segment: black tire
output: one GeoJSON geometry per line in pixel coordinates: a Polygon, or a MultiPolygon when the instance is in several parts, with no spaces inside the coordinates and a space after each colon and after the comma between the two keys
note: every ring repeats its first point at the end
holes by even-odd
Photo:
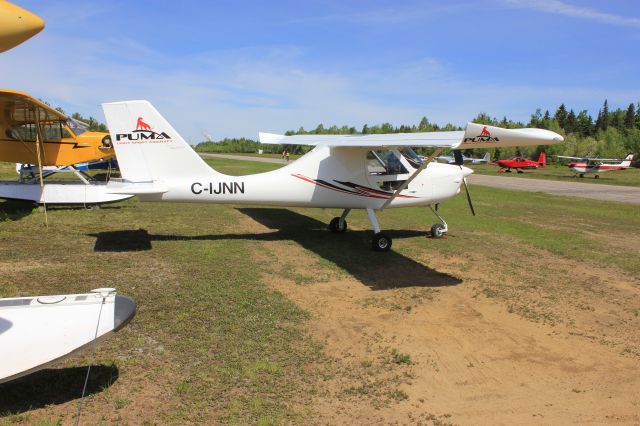
{"type": "Polygon", "coordinates": [[[381,252],[389,251],[392,245],[392,239],[387,235],[381,232],[374,234],[372,241],[372,246],[373,250],[381,252]]]}
{"type": "Polygon", "coordinates": [[[579,176],[580,178],[584,178],[584,174],[580,173],[582,174],[579,174],[579,176]]]}
{"type": "Polygon", "coordinates": [[[342,227],[340,222],[341,222],[339,217],[335,217],[330,221],[329,225],[329,229],[334,233],[342,233],[346,232],[347,228],[347,224],[346,220],[342,220],[342,227]]]}
{"type": "Polygon", "coordinates": [[[431,228],[431,237],[436,239],[440,239],[444,237],[445,233],[445,228],[443,224],[437,223],[438,224],[434,224],[431,228]]]}
{"type": "Polygon", "coordinates": [[[599,179],[599,175],[595,175],[594,177],[595,179],[599,179]]]}

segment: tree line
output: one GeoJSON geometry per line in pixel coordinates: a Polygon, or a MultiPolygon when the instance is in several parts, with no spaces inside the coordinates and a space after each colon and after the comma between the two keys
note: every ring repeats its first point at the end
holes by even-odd
{"type": "MultiPolygon", "coordinates": [[[[565,142],[561,144],[520,149],[516,147],[489,150],[493,158],[503,158],[518,154],[536,157],[540,151],[545,150],[552,161],[554,155],[585,156],[615,158],[621,158],[630,153],[640,153],[640,103],[630,103],[627,108],[610,109],[606,99],[594,119],[586,110],[581,110],[577,113],[562,103],[553,114],[548,110],[537,109],[530,117],[529,122],[512,121],[505,116],[501,120],[484,113],[480,113],[470,121],[507,128],[535,127],[551,130],[565,136],[565,142]]],[[[387,122],[375,125],[366,124],[360,129],[346,125],[325,127],[322,123],[309,131],[301,127],[297,130],[286,131],[285,135],[318,134],[316,135],[405,133],[439,131],[462,130],[462,128],[449,123],[442,126],[430,121],[425,116],[416,124],[395,126],[387,122]]],[[[200,152],[227,152],[254,153],[261,149],[266,153],[281,153],[285,147],[281,145],[264,145],[252,139],[246,138],[226,138],[217,142],[202,142],[196,145],[195,149],[200,152]]],[[[89,124],[90,130],[108,131],[106,125],[91,117],[86,118],[75,112],[71,117],[89,124]]],[[[286,146],[287,150],[292,153],[304,153],[311,148],[302,146],[286,146]]],[[[485,149],[465,150],[466,155],[482,155],[485,149]]]]}

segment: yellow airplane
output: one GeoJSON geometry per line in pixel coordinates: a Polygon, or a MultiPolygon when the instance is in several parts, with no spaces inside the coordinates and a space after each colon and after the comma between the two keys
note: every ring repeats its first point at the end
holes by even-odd
{"type": "Polygon", "coordinates": [[[110,159],[115,157],[109,133],[88,131],[88,125],[67,116],[23,92],[7,89],[0,89],[0,161],[31,164],[40,164],[44,166],[64,166],[93,161],[110,159]]]}
{"type": "Polygon", "coordinates": [[[42,30],[45,25],[44,21],[38,16],[7,1],[0,0],[0,53],[8,50],[20,44],[33,36],[42,30]]]}

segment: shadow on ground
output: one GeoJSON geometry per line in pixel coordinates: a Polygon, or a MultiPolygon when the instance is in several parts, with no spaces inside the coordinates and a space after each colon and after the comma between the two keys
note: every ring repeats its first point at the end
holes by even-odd
{"type": "MultiPolygon", "coordinates": [[[[237,210],[274,231],[263,233],[251,233],[189,236],[173,235],[153,235],[144,230],[129,230],[106,232],[91,235],[97,237],[94,251],[134,251],[151,249],[152,241],[201,241],[238,240],[277,241],[290,240],[332,262],[372,289],[377,290],[406,287],[435,287],[456,285],[462,282],[459,278],[433,270],[393,250],[382,253],[373,251],[370,246],[371,231],[349,231],[344,234],[334,234],[328,231],[326,224],[315,219],[286,209],[272,208],[242,208],[237,210]]],[[[394,240],[419,236],[424,237],[424,232],[402,230],[398,231],[384,231],[394,240]]]]}
{"type": "Polygon", "coordinates": [[[15,221],[19,220],[28,215],[32,213],[36,206],[34,203],[30,202],[15,200],[5,200],[0,202],[0,222],[8,220],[15,221]]]}
{"type": "MultiPolygon", "coordinates": [[[[45,369],[6,383],[0,384],[0,416],[17,414],[51,405],[61,404],[81,397],[88,366],[80,367],[53,369],[45,369]]],[[[96,365],[91,367],[91,371],[85,396],[101,392],[112,385],[118,379],[119,371],[116,366],[96,365]]]]}

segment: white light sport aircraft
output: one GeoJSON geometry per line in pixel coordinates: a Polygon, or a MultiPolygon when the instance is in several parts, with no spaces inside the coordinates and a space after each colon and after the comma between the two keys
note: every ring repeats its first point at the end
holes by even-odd
{"type": "MultiPolygon", "coordinates": [[[[109,182],[108,189],[111,193],[136,195],[143,201],[200,202],[331,208],[343,209],[342,215],[331,220],[330,229],[335,232],[344,232],[348,226],[345,220],[351,209],[365,209],[374,229],[373,249],[386,252],[391,246],[391,237],[381,232],[375,213],[386,208],[435,205],[456,195],[472,170],[465,167],[431,162],[444,148],[455,149],[525,146],[560,143],[564,138],[554,132],[538,129],[506,129],[469,123],[464,131],[395,134],[357,135],[306,135],[288,136],[260,133],[260,142],[274,144],[315,145],[314,149],[296,161],[274,171],[246,176],[228,176],[213,170],[184,140],[148,101],[128,101],[102,104],[122,175],[122,180],[109,182]],[[435,152],[422,161],[410,147],[433,147],[435,152]]],[[[447,223],[432,209],[441,222],[432,227],[432,236],[440,237],[447,232],[447,223]]]]}

